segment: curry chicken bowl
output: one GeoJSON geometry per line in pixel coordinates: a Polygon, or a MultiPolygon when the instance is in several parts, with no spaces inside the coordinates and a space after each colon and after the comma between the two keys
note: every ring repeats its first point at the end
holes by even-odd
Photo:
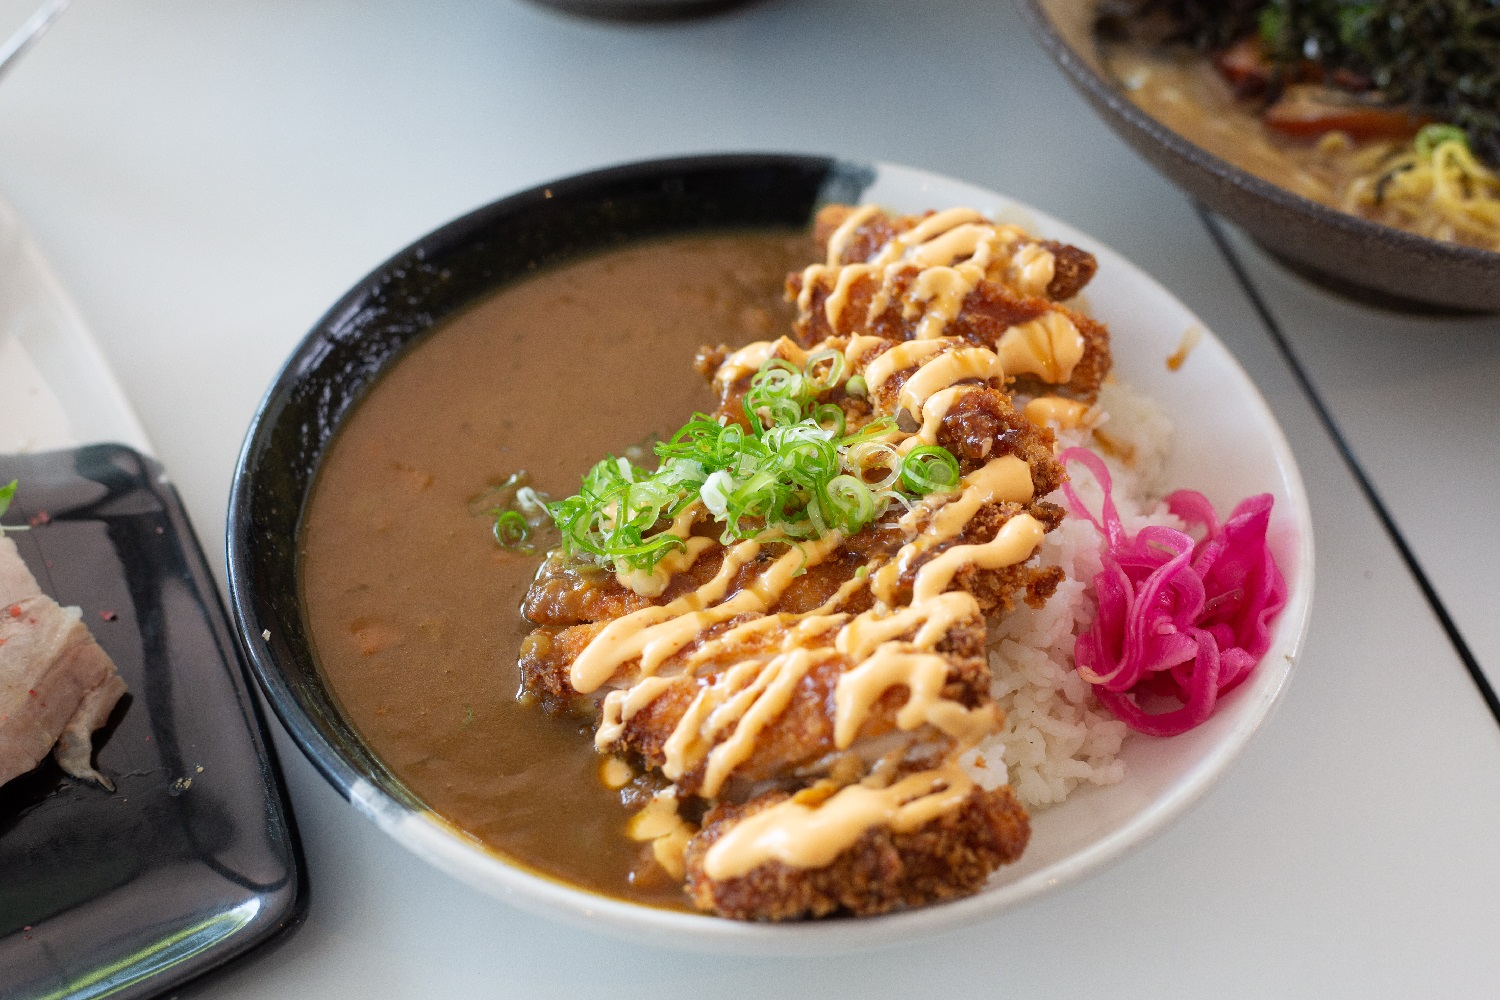
{"type": "Polygon", "coordinates": [[[486,207],[413,245],[348,295],[314,330],[272,387],[245,445],[230,510],[230,584],[239,624],[269,698],[304,751],[349,800],[407,846],[462,878],[548,912],[639,936],[672,928],[680,944],[804,952],[941,927],[1016,903],[1105,863],[1179,813],[1235,757],[1283,687],[1306,619],[1312,546],[1299,479],[1275,423],[1224,349],[1171,298],[1110,252],[987,191],[901,169],[766,155],[646,163],[566,180],[486,207]]]}

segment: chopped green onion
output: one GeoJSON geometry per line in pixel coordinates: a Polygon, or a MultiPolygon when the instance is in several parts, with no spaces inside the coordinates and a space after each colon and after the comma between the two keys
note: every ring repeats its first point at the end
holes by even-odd
{"type": "Polygon", "coordinates": [[[835,438],[843,438],[846,427],[846,418],[844,412],[837,404],[831,403],[818,404],[813,411],[813,418],[819,427],[830,430],[835,438]]]}
{"type": "Polygon", "coordinates": [[[845,390],[848,395],[852,397],[861,398],[868,395],[868,386],[865,378],[861,375],[854,375],[848,379],[845,385],[845,390]]]}
{"type": "Polygon", "coordinates": [[[889,416],[884,416],[870,422],[858,431],[847,437],[843,443],[851,445],[884,437],[898,430],[896,419],[889,416]]]}
{"type": "Polygon", "coordinates": [[[549,523],[548,497],[528,485],[528,475],[524,470],[510,475],[503,484],[488,491],[473,502],[471,511],[494,519],[493,533],[497,543],[503,548],[527,554],[537,552],[536,533],[549,523]]]}
{"type": "Polygon", "coordinates": [[[520,548],[530,536],[530,526],[523,515],[519,511],[509,510],[500,512],[497,516],[494,527],[494,534],[498,543],[504,548],[520,548]]]}
{"type": "Polygon", "coordinates": [[[873,490],[883,490],[891,486],[900,478],[902,458],[895,448],[883,443],[872,441],[862,441],[849,448],[846,454],[847,464],[860,472],[863,482],[873,490]],[[885,470],[878,478],[871,479],[879,470],[885,470]]]}
{"type": "Polygon", "coordinates": [[[18,480],[13,480],[4,487],[0,487],[0,516],[3,516],[8,509],[14,498],[18,485],[18,480]]]}
{"type": "Polygon", "coordinates": [[[845,365],[845,359],[842,352],[831,349],[824,349],[813,353],[807,359],[804,366],[805,376],[812,388],[819,392],[832,389],[839,384],[845,365]],[[817,370],[826,362],[828,367],[820,375],[817,370]]]}
{"type": "Polygon", "coordinates": [[[935,492],[944,492],[954,489],[960,483],[960,470],[956,458],[944,448],[933,446],[920,446],[909,452],[902,461],[901,477],[904,484],[915,494],[924,495],[935,492]]]}
{"type": "Polygon", "coordinates": [[[817,538],[835,530],[852,535],[883,515],[893,503],[909,510],[917,497],[958,483],[958,461],[942,447],[919,448],[905,459],[883,439],[897,430],[895,420],[884,416],[850,432],[843,408],[817,398],[840,384],[846,364],[841,352],[826,350],[812,353],[801,369],[779,357],[766,362],[754,376],[741,404],[750,429],[699,413],[654,449],[660,465],[651,472],[625,458],[609,457],[597,464],[583,479],[579,494],[546,506],[568,556],[615,569],[652,571],[664,556],[686,547],[686,540],[665,527],[696,502],[719,524],[723,543],[754,538],[789,541],[817,538]]]}
{"type": "Polygon", "coordinates": [[[874,519],[875,505],[875,496],[865,483],[851,475],[842,474],[833,478],[815,498],[811,507],[819,511],[830,526],[849,533],[855,532],[874,519]]]}

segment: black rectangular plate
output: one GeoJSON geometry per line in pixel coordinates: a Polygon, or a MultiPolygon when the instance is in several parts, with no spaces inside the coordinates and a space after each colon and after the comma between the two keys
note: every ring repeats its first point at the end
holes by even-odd
{"type": "Polygon", "coordinates": [[[80,605],[86,624],[116,664],[129,690],[95,740],[97,767],[117,783],[115,793],[65,776],[49,756],[39,768],[0,787],[0,994],[8,998],[79,997],[138,998],[168,990],[297,924],[304,906],[302,858],[276,762],[210,573],[175,491],[156,462],[120,445],[92,446],[28,456],[0,456],[0,484],[19,479],[19,490],[4,523],[37,525],[10,535],[45,592],[64,605],[80,605]]]}

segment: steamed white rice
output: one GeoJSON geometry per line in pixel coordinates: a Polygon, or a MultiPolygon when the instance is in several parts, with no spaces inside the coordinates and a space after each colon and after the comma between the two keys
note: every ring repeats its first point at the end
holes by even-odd
{"type": "MultiPolygon", "coordinates": [[[[965,762],[976,779],[990,788],[1008,781],[1023,804],[1034,810],[1062,802],[1079,784],[1108,785],[1121,781],[1126,771],[1119,754],[1129,730],[1098,703],[1088,683],[1074,670],[1073,649],[1076,636],[1092,625],[1096,608],[1088,586],[1100,569],[1101,534],[1083,518],[1071,517],[1047,536],[1039,552],[1042,565],[1061,567],[1067,577],[1041,610],[1022,605],[994,625],[991,634],[990,661],[995,699],[1007,715],[1003,730],[966,756],[965,762]]],[[[1097,403],[1103,416],[1094,429],[1059,434],[1060,447],[1085,446],[1102,455],[1114,481],[1114,500],[1127,531],[1133,534],[1148,523],[1183,527],[1160,503],[1163,467],[1171,446],[1172,424],[1150,399],[1120,384],[1105,385],[1097,403]]],[[[1092,512],[1099,513],[1102,496],[1085,470],[1077,470],[1074,487],[1092,512]]],[[[1062,504],[1061,492],[1047,499],[1062,504]]]]}

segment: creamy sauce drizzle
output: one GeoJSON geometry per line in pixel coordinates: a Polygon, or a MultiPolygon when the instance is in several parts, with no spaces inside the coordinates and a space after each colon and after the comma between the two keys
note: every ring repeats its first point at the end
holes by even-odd
{"type": "Polygon", "coordinates": [[[836,333],[856,287],[866,277],[877,283],[865,316],[869,323],[885,312],[897,296],[904,320],[917,320],[916,339],[941,338],[969,295],[986,279],[1003,282],[1025,295],[1043,296],[1055,275],[1055,256],[1017,226],[994,224],[972,209],[957,208],[935,213],[887,242],[869,262],[845,262],[843,258],[854,235],[878,210],[875,205],[864,205],[851,213],[829,237],[827,260],[804,269],[796,305],[803,314],[810,312],[815,289],[825,282],[832,285],[823,303],[824,317],[836,333]]]}
{"type": "Polygon", "coordinates": [[[975,379],[988,381],[1003,380],[1004,371],[996,354],[986,349],[965,347],[946,352],[926,363],[904,384],[898,397],[898,409],[906,409],[913,413],[922,413],[924,405],[933,394],[958,382],[975,379]]]}
{"type": "Polygon", "coordinates": [[[684,854],[687,843],[695,829],[680,817],[675,791],[670,789],[654,796],[651,802],[631,819],[627,827],[627,835],[636,841],[651,842],[654,859],[674,878],[681,879],[685,874],[684,854]]]}
{"type": "Polygon", "coordinates": [[[1010,328],[1000,338],[996,348],[1007,372],[1032,374],[1050,384],[1066,384],[1085,352],[1085,339],[1074,323],[1064,313],[1052,311],[1028,322],[1010,328]]]}
{"type": "Polygon", "coordinates": [[[1087,403],[1056,396],[1041,396],[1033,399],[1025,405],[1023,414],[1029,422],[1038,427],[1054,425],[1063,430],[1072,430],[1091,422],[1091,408],[1087,403]]]}
{"type": "Polygon", "coordinates": [[[776,340],[754,342],[728,356],[717,371],[715,377],[715,382],[730,383],[756,372],[767,361],[774,357],[780,357],[800,366],[805,364],[808,354],[789,338],[784,336],[776,340]]]}
{"type": "Polygon", "coordinates": [[[763,810],[736,824],[710,848],[704,859],[704,871],[712,878],[722,880],[743,876],[762,863],[774,860],[795,868],[814,868],[828,865],[871,827],[883,825],[898,833],[909,832],[962,804],[975,785],[956,764],[915,774],[882,788],[862,783],[843,788],[821,802],[805,792],[763,810]]]}
{"type": "Polygon", "coordinates": [[[966,478],[961,492],[926,499],[902,519],[902,525],[912,529],[926,517],[927,526],[902,547],[894,560],[872,573],[872,592],[887,605],[894,603],[896,584],[902,574],[923,554],[958,534],[983,505],[1000,502],[1025,502],[1034,498],[1029,465],[1015,456],[1003,456],[989,462],[966,478]]]}
{"type": "Polygon", "coordinates": [[[701,518],[704,508],[701,502],[694,502],[680,513],[669,528],[661,533],[684,539],[684,548],[674,550],[661,559],[650,573],[643,570],[621,570],[616,572],[616,580],[623,586],[644,597],[653,598],[661,595],[669,584],[672,576],[690,568],[701,553],[713,545],[713,539],[704,537],[690,538],[689,534],[693,525],[701,518]]]}

